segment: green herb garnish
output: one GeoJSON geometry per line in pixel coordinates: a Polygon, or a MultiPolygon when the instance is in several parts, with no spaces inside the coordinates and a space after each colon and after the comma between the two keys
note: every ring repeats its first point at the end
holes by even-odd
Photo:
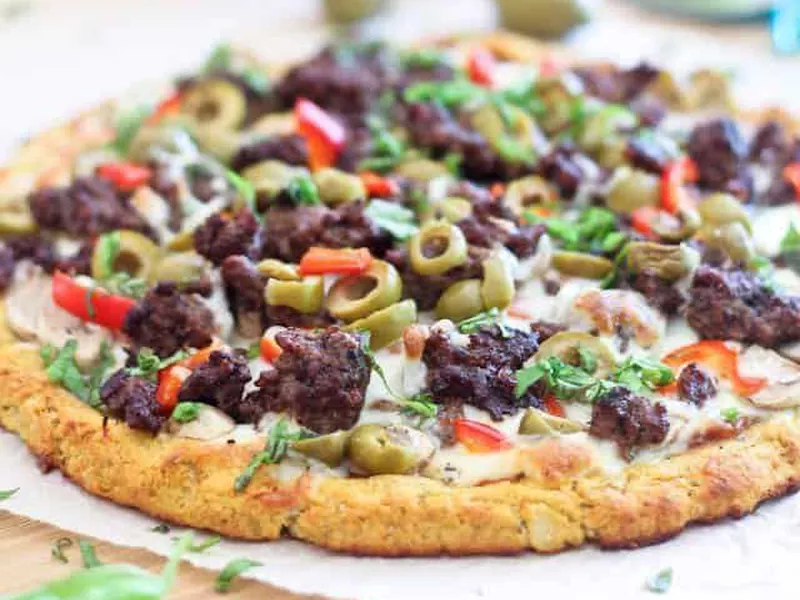
{"type": "Polygon", "coordinates": [[[59,349],[53,358],[51,352],[52,347],[48,348],[48,353],[52,358],[50,363],[46,370],[48,377],[51,381],[60,385],[72,393],[85,402],[89,401],[89,388],[83,376],[78,367],[75,358],[78,344],[76,339],[69,339],[60,350],[59,349]]]}
{"type": "Polygon", "coordinates": [[[720,415],[723,420],[728,423],[734,425],[738,422],[741,417],[741,414],[738,408],[733,406],[725,408],[720,411],[720,415]]]}
{"type": "Polygon", "coordinates": [[[588,374],[592,375],[596,372],[598,364],[597,357],[594,352],[583,346],[578,345],[576,349],[580,368],[588,374]]]}
{"type": "Polygon", "coordinates": [[[225,593],[230,590],[233,580],[242,573],[252,568],[263,565],[260,562],[248,559],[235,559],[228,563],[216,578],[215,585],[215,590],[220,593],[225,593]]]}
{"type": "Polygon", "coordinates": [[[365,210],[365,214],[381,228],[389,232],[397,241],[404,241],[408,239],[418,231],[418,227],[415,223],[415,215],[413,211],[399,204],[379,199],[373,199],[365,210]]]}
{"type": "Polygon", "coordinates": [[[416,67],[423,68],[433,68],[440,65],[447,65],[448,63],[445,54],[438,50],[433,48],[424,48],[422,49],[408,51],[401,55],[401,63],[406,68],[412,68],[416,67]]]}
{"type": "Polygon", "coordinates": [[[629,357],[618,367],[613,376],[615,381],[636,393],[641,393],[653,390],[671,383],[674,379],[673,371],[669,367],[658,362],[640,357],[629,357]]]}
{"type": "Polygon", "coordinates": [[[483,326],[496,325],[500,330],[503,338],[509,338],[511,334],[502,322],[503,314],[496,308],[493,308],[466,319],[458,323],[457,328],[460,333],[465,334],[473,334],[478,332],[483,326]]]}
{"type": "Polygon", "coordinates": [[[254,186],[248,181],[232,170],[226,168],[225,173],[225,178],[250,209],[254,216],[258,219],[260,219],[256,204],[256,192],[254,186]]]}
{"type": "Polygon", "coordinates": [[[136,357],[136,366],[126,368],[126,372],[130,375],[144,377],[154,379],[159,371],[188,357],[189,353],[183,350],[177,351],[169,357],[162,359],[157,355],[149,347],[144,347],[138,353],[136,357]]]}
{"type": "Polygon", "coordinates": [[[64,552],[69,547],[73,546],[73,540],[67,537],[60,537],[54,544],[51,550],[51,554],[54,559],[66,564],[69,560],[64,552]]]}
{"type": "Polygon", "coordinates": [[[282,417],[269,430],[264,450],[254,455],[245,469],[236,479],[234,483],[234,490],[238,493],[242,492],[249,484],[259,467],[265,464],[275,464],[280,462],[288,450],[290,442],[305,438],[306,434],[301,431],[290,431],[288,421],[282,417]]]}
{"type": "Polygon", "coordinates": [[[172,528],[168,525],[164,523],[159,523],[159,524],[151,528],[150,531],[162,534],[166,534],[170,532],[172,528]]]}
{"type": "Polygon", "coordinates": [[[790,222],[789,227],[782,239],[780,243],[780,252],[782,253],[795,252],[800,250],[800,231],[797,230],[793,222],[790,222]]]}
{"type": "Polygon", "coordinates": [[[88,377],[88,387],[89,391],[87,403],[94,408],[99,408],[103,405],[100,399],[100,390],[108,372],[115,364],[115,358],[110,345],[104,339],[101,344],[99,356],[97,363],[90,371],[88,377]]]}
{"type": "Polygon", "coordinates": [[[0,501],[2,501],[10,498],[18,492],[20,488],[15,488],[11,489],[5,490],[0,490],[0,501]]]}
{"type": "MultiPolygon", "coordinates": [[[[218,544],[221,542],[221,538],[218,534],[207,538],[196,544],[192,543],[187,546],[187,551],[191,553],[201,553],[218,544]]],[[[179,541],[179,538],[173,538],[173,541],[179,541]]]]}
{"type": "Polygon", "coordinates": [[[97,278],[102,280],[111,277],[115,270],[114,265],[119,256],[121,245],[121,237],[119,231],[114,231],[109,233],[102,235],[97,239],[94,250],[96,259],[99,266],[97,278]]]}
{"type": "Polygon", "coordinates": [[[101,566],[102,564],[97,557],[94,545],[85,540],[79,540],[78,544],[83,562],[85,568],[89,569],[101,566]]]}
{"type": "Polygon", "coordinates": [[[663,569],[647,580],[645,584],[646,589],[651,592],[660,594],[664,594],[668,592],[673,582],[673,571],[672,567],[668,567],[663,569]]]}
{"type": "Polygon", "coordinates": [[[249,345],[246,350],[246,356],[248,360],[254,360],[260,357],[261,353],[260,352],[260,342],[254,342],[249,345]]]}
{"type": "Polygon", "coordinates": [[[203,403],[191,402],[181,402],[176,405],[171,416],[173,420],[179,423],[188,423],[195,420],[198,417],[200,409],[203,407],[203,403]]]}
{"type": "Polygon", "coordinates": [[[116,132],[115,139],[111,143],[112,148],[116,150],[121,156],[126,156],[133,140],[151,112],[147,107],[140,106],[122,113],[118,118],[115,127],[116,132]]]}
{"type": "Polygon", "coordinates": [[[305,175],[301,175],[293,178],[287,187],[287,192],[292,201],[297,205],[303,205],[310,206],[322,204],[317,186],[309,176],[305,175]]]}

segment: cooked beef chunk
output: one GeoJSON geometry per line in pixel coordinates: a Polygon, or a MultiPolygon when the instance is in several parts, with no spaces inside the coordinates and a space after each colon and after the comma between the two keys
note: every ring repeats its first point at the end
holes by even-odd
{"type": "Polygon", "coordinates": [[[198,253],[207,258],[214,264],[219,265],[228,257],[235,255],[254,256],[258,250],[256,244],[260,227],[256,218],[248,208],[241,208],[229,217],[217,213],[213,214],[201,225],[194,231],[194,246],[198,253]]]}
{"type": "Polygon", "coordinates": [[[77,251],[70,256],[58,257],[51,241],[46,238],[35,235],[28,235],[7,240],[6,244],[12,250],[15,261],[28,260],[39,266],[49,274],[57,270],[73,274],[89,274],[91,269],[92,243],[87,241],[81,244],[77,251]]]}
{"type": "Polygon", "coordinates": [[[659,125],[667,115],[668,111],[668,107],[664,101],[655,95],[647,94],[643,94],[632,101],[629,105],[630,109],[638,116],[641,125],[645,127],[655,127],[659,125]]]}
{"type": "Polygon", "coordinates": [[[591,159],[582,154],[573,144],[566,142],[556,146],[546,155],[540,161],[537,166],[537,172],[556,186],[562,197],[569,199],[574,197],[582,183],[589,178],[589,174],[584,166],[591,164],[591,159]]]}
{"type": "Polygon", "coordinates": [[[240,334],[250,338],[261,334],[266,325],[264,290],[268,279],[262,275],[251,260],[244,256],[230,256],[222,263],[221,274],[226,287],[227,297],[236,321],[240,334]]]}
{"type": "Polygon", "coordinates": [[[358,201],[344,204],[325,214],[321,224],[322,228],[317,243],[322,246],[338,248],[343,247],[357,248],[362,247],[369,248],[374,257],[382,257],[388,249],[392,246],[393,238],[388,232],[378,227],[365,213],[366,206],[364,202],[358,201]]]}
{"type": "Polygon", "coordinates": [[[263,251],[265,256],[291,262],[298,262],[308,248],[318,243],[323,221],[330,210],[322,206],[309,206],[291,207],[277,206],[266,212],[266,231],[263,251]]]}
{"type": "Polygon", "coordinates": [[[784,160],[786,155],[790,150],[792,141],[789,133],[783,124],[777,121],[768,121],[759,127],[750,144],[749,155],[750,159],[756,162],[767,165],[775,164],[784,160]]]}
{"type": "Polygon", "coordinates": [[[359,335],[344,332],[337,328],[333,327],[320,331],[306,331],[295,329],[286,329],[276,334],[276,341],[283,351],[275,361],[273,369],[263,371],[256,383],[257,389],[248,395],[248,400],[261,411],[286,412],[296,419],[298,423],[320,434],[351,428],[357,422],[364,400],[366,389],[370,379],[371,365],[361,346],[362,341],[359,335]]]}
{"type": "Polygon", "coordinates": [[[726,270],[702,264],[695,273],[689,293],[690,300],[687,309],[686,318],[692,328],[703,338],[734,340],[771,347],[800,339],[800,297],[787,295],[775,290],[752,272],[740,270],[726,270]]]}
{"type": "Polygon", "coordinates": [[[387,252],[385,259],[396,267],[400,274],[403,282],[403,291],[404,297],[414,299],[419,310],[429,310],[433,309],[442,293],[451,285],[461,280],[482,277],[482,267],[481,262],[488,256],[489,251],[483,248],[472,246],[469,249],[468,259],[465,264],[451,269],[440,275],[421,275],[412,268],[405,248],[394,249],[387,252]]]}
{"type": "Polygon", "coordinates": [[[720,118],[697,125],[691,133],[687,145],[688,153],[697,165],[699,176],[698,184],[709,189],[728,192],[743,200],[748,200],[752,193],[752,179],[747,162],[747,145],[735,122],[726,118],[720,118]]]}
{"type": "Polygon", "coordinates": [[[646,398],[636,395],[625,387],[617,386],[598,399],[593,406],[589,434],[602,439],[610,439],[616,443],[622,456],[630,460],[633,448],[660,443],[666,438],[670,426],[665,408],[661,403],[653,404],[646,398]]]}
{"type": "Polygon", "coordinates": [[[463,232],[469,244],[486,248],[492,248],[501,243],[519,258],[526,258],[531,256],[535,253],[540,237],[547,230],[544,224],[516,226],[513,222],[509,222],[509,227],[505,227],[489,216],[474,210],[473,214],[457,223],[463,232]]]}
{"type": "Polygon", "coordinates": [[[771,206],[791,203],[797,201],[797,192],[794,186],[784,175],[784,169],[788,164],[800,162],[800,138],[796,138],[785,150],[782,157],[778,158],[772,168],[772,180],[768,188],[760,194],[758,201],[760,204],[773,205],[771,206]]]}
{"type": "Polygon", "coordinates": [[[648,303],[667,315],[675,315],[686,300],[684,293],[673,284],[662,279],[654,272],[650,271],[645,271],[634,275],[630,281],[630,286],[644,295],[648,303]]]}
{"type": "MultiPolygon", "coordinates": [[[[363,121],[363,115],[358,115],[360,121],[355,124],[348,122],[346,127],[347,133],[345,146],[341,150],[337,159],[335,166],[339,169],[350,172],[360,171],[359,166],[360,162],[373,154],[375,148],[374,137],[370,130],[363,121]]],[[[347,121],[344,117],[342,120],[347,121]]]]}
{"type": "Polygon", "coordinates": [[[250,166],[266,160],[276,160],[297,166],[305,166],[308,162],[308,149],[305,139],[301,136],[292,134],[290,135],[274,136],[242,146],[233,157],[231,163],[231,168],[239,172],[250,166]]]}
{"type": "Polygon", "coordinates": [[[442,106],[432,103],[415,103],[407,106],[403,119],[415,146],[430,150],[435,158],[440,158],[449,153],[459,154],[462,158],[461,169],[464,176],[479,181],[511,180],[532,172],[532,166],[518,161],[507,160],[500,156],[481,135],[467,127],[457,120],[442,106]]]}
{"type": "Polygon", "coordinates": [[[218,408],[239,422],[249,422],[253,416],[247,403],[243,401],[244,386],[252,379],[247,360],[244,356],[230,351],[219,350],[211,353],[207,362],[196,368],[182,384],[178,396],[179,402],[202,402],[218,408]]]}
{"type": "Polygon", "coordinates": [[[156,399],[156,383],[145,378],[127,374],[124,368],[113,374],[102,386],[100,392],[100,399],[108,407],[108,414],[127,423],[130,427],[156,433],[168,418],[162,412],[162,408],[156,399]]]}
{"type": "Polygon", "coordinates": [[[670,155],[667,153],[663,147],[653,140],[641,136],[637,137],[633,137],[628,140],[625,152],[625,156],[628,161],[633,167],[659,175],[664,171],[671,159],[670,155]]]}
{"type": "Polygon", "coordinates": [[[266,318],[268,326],[278,325],[278,326],[302,328],[307,329],[315,329],[328,327],[336,323],[336,319],[326,312],[322,312],[313,314],[302,313],[288,306],[278,306],[266,305],[266,318]]]}
{"type": "Polygon", "coordinates": [[[176,284],[169,282],[160,282],[128,313],[122,331],[131,338],[137,348],[150,347],[159,357],[166,357],[185,347],[201,348],[211,344],[214,329],[213,313],[199,300],[193,296],[179,292],[176,284]]]}
{"type": "Polygon", "coordinates": [[[631,69],[622,69],[615,65],[607,64],[594,65],[573,69],[583,82],[585,91],[589,94],[610,102],[627,104],[639,96],[660,75],[660,70],[646,63],[641,63],[631,69]]]}
{"type": "Polygon", "coordinates": [[[34,218],[40,227],[60,231],[79,236],[95,236],[105,232],[120,229],[130,229],[150,234],[150,229],[140,214],[129,204],[127,200],[118,194],[111,183],[99,177],[83,177],[75,180],[66,188],[43,188],[32,193],[28,199],[34,218]]]}
{"type": "Polygon", "coordinates": [[[466,403],[487,411],[493,420],[501,420],[504,415],[515,414],[521,407],[539,406],[540,401],[530,390],[520,399],[515,398],[516,372],[538,347],[537,334],[517,330],[509,330],[504,334],[498,326],[484,326],[476,333],[469,336],[469,343],[465,345],[455,343],[446,332],[434,331],[426,343],[422,359],[427,368],[426,385],[436,403],[445,405],[466,403]]]}
{"type": "Polygon", "coordinates": [[[16,265],[13,251],[6,245],[0,242],[0,291],[4,290],[10,286],[12,282],[16,265]]]}
{"type": "Polygon", "coordinates": [[[695,363],[690,363],[684,367],[681,371],[677,381],[678,394],[681,399],[699,406],[703,406],[707,400],[713,398],[717,393],[717,386],[712,376],[695,363]]]}
{"type": "Polygon", "coordinates": [[[531,331],[537,335],[539,344],[541,344],[551,337],[558,333],[567,330],[566,326],[560,324],[547,321],[536,321],[531,323],[530,327],[531,331]]]}

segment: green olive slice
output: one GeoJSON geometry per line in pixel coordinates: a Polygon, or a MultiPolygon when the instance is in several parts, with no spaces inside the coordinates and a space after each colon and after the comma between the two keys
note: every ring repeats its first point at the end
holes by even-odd
{"type": "Polygon", "coordinates": [[[501,310],[507,308],[513,300],[515,293],[514,277],[511,266],[499,251],[493,251],[489,257],[482,262],[483,272],[483,280],[481,284],[481,293],[484,309],[497,308],[501,310]]]}
{"type": "Polygon", "coordinates": [[[336,205],[354,201],[366,198],[366,189],[360,177],[334,168],[325,168],[315,172],[312,177],[319,190],[320,198],[325,204],[332,205],[336,205]]]}
{"type": "Polygon", "coordinates": [[[721,250],[735,262],[747,263],[756,255],[752,239],[746,227],[741,222],[732,222],[715,227],[710,225],[702,227],[697,235],[711,248],[721,250]]]}
{"type": "Polygon", "coordinates": [[[701,220],[698,212],[692,208],[681,207],[677,216],[660,211],[652,223],[652,229],[662,240],[670,242],[678,242],[683,241],[693,236],[697,231],[701,224],[701,220]]]}
{"type": "Polygon", "coordinates": [[[470,123],[475,130],[484,137],[493,148],[499,152],[503,152],[504,142],[511,141],[523,149],[533,149],[534,144],[542,137],[532,119],[519,107],[509,105],[505,107],[505,114],[501,114],[496,104],[490,102],[486,102],[473,112],[470,119],[470,123]]]}
{"type": "Polygon", "coordinates": [[[189,230],[185,230],[177,233],[167,241],[166,246],[168,250],[179,252],[192,250],[194,247],[194,232],[189,230]]]}
{"type": "Polygon", "coordinates": [[[120,230],[114,234],[118,234],[119,245],[117,253],[111,265],[106,264],[107,259],[100,244],[95,244],[92,255],[91,268],[92,277],[97,280],[102,280],[106,279],[116,272],[126,272],[134,277],[149,280],[159,260],[161,251],[157,245],[150,239],[138,232],[129,230],[120,230]]]}
{"type": "Polygon", "coordinates": [[[321,276],[308,276],[299,281],[287,281],[276,279],[269,279],[265,289],[265,301],[272,306],[286,306],[305,314],[311,314],[319,312],[322,308],[324,299],[324,282],[321,276]]]}
{"type": "Polygon", "coordinates": [[[713,193],[706,198],[699,204],[698,210],[704,226],[709,225],[718,226],[736,222],[741,223],[748,233],[752,233],[752,227],[751,220],[747,212],[743,207],[740,201],[730,194],[720,193],[713,193]]]}
{"type": "Polygon", "coordinates": [[[283,262],[276,259],[264,259],[255,266],[261,274],[269,278],[290,281],[298,281],[302,278],[296,265],[283,262]]]}
{"type": "Polygon", "coordinates": [[[612,261],[606,258],[584,253],[571,251],[554,251],[552,258],[552,264],[558,271],[566,275],[591,279],[601,279],[610,273],[614,266],[612,261]]]}
{"type": "Polygon", "coordinates": [[[473,211],[473,206],[469,201],[463,198],[455,197],[448,197],[436,203],[435,208],[438,215],[443,219],[451,223],[456,223],[470,216],[473,211]]]}
{"type": "Polygon", "coordinates": [[[460,228],[453,224],[441,220],[426,223],[409,241],[409,257],[413,270],[422,275],[439,275],[465,263],[468,257],[468,248],[466,239],[460,228]],[[436,254],[430,256],[430,247],[444,243],[444,247],[436,254]]]}
{"type": "Polygon", "coordinates": [[[519,216],[529,207],[535,205],[547,205],[553,203],[559,198],[556,189],[545,179],[537,175],[533,175],[512,181],[508,186],[503,200],[510,210],[519,216]]]}
{"type": "Polygon", "coordinates": [[[571,331],[557,333],[543,342],[529,362],[535,362],[556,356],[566,363],[576,366],[581,366],[581,351],[585,349],[594,359],[595,366],[592,374],[599,378],[607,377],[614,369],[616,364],[614,355],[605,343],[597,337],[585,332],[571,331]]]}
{"type": "Polygon", "coordinates": [[[518,433],[525,435],[554,435],[574,433],[582,431],[583,427],[579,424],[566,418],[561,418],[540,410],[533,408],[528,408],[523,416],[519,426],[518,433]]]}
{"type": "Polygon", "coordinates": [[[640,208],[647,206],[657,206],[660,201],[660,179],[656,176],[646,172],[625,167],[621,167],[615,175],[606,199],[606,206],[615,212],[623,214],[630,214],[640,208]]]}
{"type": "Polygon", "coordinates": [[[0,234],[21,234],[32,233],[37,230],[37,225],[32,215],[29,210],[23,210],[6,211],[0,212],[0,234]]]}
{"type": "Polygon", "coordinates": [[[357,471],[371,475],[390,474],[405,474],[415,471],[433,454],[434,447],[431,441],[424,433],[403,425],[394,425],[384,426],[376,424],[365,424],[357,426],[351,433],[347,445],[347,456],[357,471]]]}
{"type": "Polygon", "coordinates": [[[258,163],[247,168],[242,172],[242,176],[252,184],[257,194],[262,194],[270,198],[275,197],[279,192],[287,187],[296,176],[307,173],[307,171],[301,167],[295,167],[278,160],[267,160],[258,163]]]}
{"type": "Polygon", "coordinates": [[[473,316],[481,312],[485,309],[483,302],[481,280],[475,279],[470,279],[457,282],[448,287],[439,299],[435,307],[435,316],[440,319],[448,319],[457,322],[473,316]]]}
{"type": "Polygon", "coordinates": [[[212,78],[200,81],[191,86],[185,94],[181,106],[182,113],[190,118],[194,124],[204,128],[208,127],[225,130],[234,130],[240,127],[246,117],[247,103],[244,94],[238,86],[224,79],[212,78]]]}
{"type": "Polygon", "coordinates": [[[362,274],[343,277],[337,280],[329,290],[326,302],[327,309],[333,316],[348,322],[363,318],[398,301],[402,294],[402,281],[398,272],[392,264],[379,260],[374,260],[368,270],[362,274]]]}
{"type": "Polygon", "coordinates": [[[661,244],[653,242],[629,242],[626,261],[630,271],[635,274],[649,272],[655,274],[658,278],[668,282],[673,282],[683,277],[689,273],[691,265],[687,251],[683,246],[661,244]]]}
{"type": "Polygon", "coordinates": [[[593,154],[605,147],[610,139],[616,138],[621,130],[632,129],[637,125],[638,119],[635,113],[626,107],[615,105],[608,105],[601,108],[587,119],[578,138],[578,144],[589,153],[593,154]]]}
{"type": "Polygon", "coordinates": [[[159,261],[152,273],[151,281],[173,281],[182,284],[198,280],[208,273],[209,269],[207,261],[201,256],[194,251],[183,252],[167,255],[159,261]]]}
{"type": "Polygon", "coordinates": [[[292,449],[301,454],[318,460],[324,463],[330,467],[337,467],[343,462],[349,435],[348,432],[342,431],[316,437],[299,440],[292,443],[292,449]]]}
{"type": "Polygon", "coordinates": [[[379,310],[364,318],[355,321],[344,327],[345,331],[368,331],[370,335],[370,345],[373,350],[379,350],[401,338],[405,328],[415,323],[417,319],[416,303],[412,300],[406,300],[391,305],[383,309],[379,310]]]}
{"type": "Polygon", "coordinates": [[[399,163],[395,169],[396,174],[416,182],[425,183],[440,177],[452,177],[451,173],[444,163],[425,158],[412,158],[399,163]]]}
{"type": "Polygon", "coordinates": [[[233,156],[238,150],[241,145],[242,139],[239,132],[231,129],[227,129],[210,125],[195,125],[191,127],[191,133],[201,149],[223,163],[229,163],[233,156]]]}

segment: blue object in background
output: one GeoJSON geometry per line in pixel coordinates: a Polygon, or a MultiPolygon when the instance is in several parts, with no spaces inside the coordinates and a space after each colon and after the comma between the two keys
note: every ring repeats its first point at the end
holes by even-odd
{"type": "Polygon", "coordinates": [[[791,54],[800,53],[800,0],[778,0],[773,9],[771,21],[771,29],[773,44],[776,52],[783,54],[791,54]]]}

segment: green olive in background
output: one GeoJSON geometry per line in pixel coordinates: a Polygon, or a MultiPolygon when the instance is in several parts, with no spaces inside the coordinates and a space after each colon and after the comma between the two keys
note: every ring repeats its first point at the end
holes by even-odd
{"type": "Polygon", "coordinates": [[[613,170],[626,164],[627,160],[626,152],[627,146],[627,141],[625,137],[621,136],[615,136],[607,139],[603,143],[594,153],[594,158],[600,166],[606,169],[613,170]]]}
{"type": "Polygon", "coordinates": [[[704,226],[708,225],[717,226],[736,222],[741,223],[748,232],[752,232],[752,228],[751,219],[739,200],[730,194],[722,193],[713,193],[706,198],[698,205],[698,210],[704,226]]]}
{"type": "Polygon", "coordinates": [[[385,2],[385,0],[324,0],[325,13],[328,19],[337,23],[348,23],[366,18],[378,12],[385,2]]]}
{"type": "Polygon", "coordinates": [[[146,163],[152,159],[154,150],[160,150],[172,154],[178,154],[190,147],[194,147],[194,142],[180,123],[172,122],[170,123],[160,123],[156,125],[143,125],[136,133],[132,140],[128,149],[127,157],[134,162],[146,163]]]}
{"type": "Polygon", "coordinates": [[[581,432],[583,428],[580,424],[565,418],[561,418],[540,410],[533,408],[528,408],[523,416],[519,426],[518,433],[525,435],[555,435],[581,432]]]}
{"type": "Polygon", "coordinates": [[[395,169],[395,173],[400,176],[417,182],[426,183],[434,179],[441,177],[453,177],[450,171],[444,163],[425,158],[411,158],[399,163],[395,169]]]}
{"type": "Polygon", "coordinates": [[[103,280],[117,272],[125,272],[134,277],[149,280],[159,261],[161,251],[157,245],[150,239],[138,232],[129,230],[118,230],[119,240],[119,249],[111,267],[111,273],[107,272],[108,266],[106,262],[107,258],[103,252],[100,244],[95,244],[92,255],[91,266],[92,277],[97,280],[103,280]]]}
{"type": "Polygon", "coordinates": [[[693,208],[681,207],[677,216],[661,211],[651,225],[654,233],[662,240],[669,242],[680,242],[688,239],[696,233],[701,224],[701,219],[698,211],[693,208]]]}
{"type": "Polygon", "coordinates": [[[201,80],[195,83],[185,92],[181,105],[181,113],[191,120],[193,124],[202,128],[209,128],[225,130],[237,130],[242,124],[246,116],[247,106],[245,95],[239,87],[227,80],[215,78],[201,80]]]}
{"type": "Polygon", "coordinates": [[[151,281],[173,281],[180,284],[182,283],[196,281],[208,273],[210,269],[207,261],[201,256],[194,251],[183,252],[167,255],[159,261],[152,273],[151,281]]]}
{"type": "Polygon", "coordinates": [[[629,242],[626,261],[629,270],[635,274],[647,272],[654,273],[658,278],[668,282],[673,282],[687,275],[691,268],[691,260],[687,249],[680,245],[669,245],[643,241],[629,242]]]}
{"type": "Polygon", "coordinates": [[[375,312],[397,302],[402,297],[402,281],[395,267],[390,263],[380,260],[374,260],[368,270],[362,274],[342,277],[337,280],[330,289],[326,301],[326,307],[332,315],[347,322],[365,318],[375,312]]]}
{"type": "Polygon", "coordinates": [[[319,312],[323,308],[324,294],[324,282],[321,276],[308,276],[299,281],[287,281],[276,279],[269,279],[265,289],[265,301],[272,306],[286,306],[305,314],[311,314],[319,312]]]}
{"type": "Polygon", "coordinates": [[[504,202],[515,215],[520,216],[529,206],[538,205],[548,205],[558,200],[558,195],[557,191],[553,185],[541,176],[535,175],[531,175],[515,180],[509,183],[504,196],[504,202]]]}
{"type": "Polygon", "coordinates": [[[583,94],[583,85],[580,79],[574,73],[564,72],[556,76],[539,78],[536,84],[536,92],[544,107],[543,113],[537,117],[539,125],[549,135],[553,135],[561,131],[572,122],[573,105],[576,99],[583,94]]]}
{"type": "Polygon", "coordinates": [[[351,431],[347,446],[347,454],[353,466],[360,472],[371,475],[392,474],[406,474],[414,471],[430,458],[435,449],[431,440],[421,431],[402,425],[394,425],[384,426],[376,424],[362,424],[351,431]]]}
{"type": "Polygon", "coordinates": [[[344,327],[345,331],[368,331],[370,335],[370,345],[373,350],[379,350],[401,338],[405,328],[415,323],[417,319],[416,303],[412,300],[406,300],[391,305],[375,312],[365,318],[359,319],[344,327]]]}
{"type": "Polygon", "coordinates": [[[325,204],[334,205],[350,202],[366,198],[367,194],[365,187],[360,177],[334,168],[326,168],[316,171],[312,176],[313,180],[319,190],[320,198],[325,204]]]}
{"type": "Polygon", "coordinates": [[[713,228],[705,226],[698,232],[698,236],[711,248],[721,250],[735,262],[748,263],[755,255],[755,250],[750,234],[743,224],[739,222],[732,222],[713,228]]]}
{"type": "Polygon", "coordinates": [[[660,178],[644,171],[632,169],[627,167],[620,167],[614,177],[606,199],[606,204],[612,211],[623,214],[629,214],[640,208],[647,206],[658,206],[660,199],[660,178]]]}
{"type": "Polygon", "coordinates": [[[693,72],[690,76],[688,87],[685,92],[687,107],[692,110],[716,108],[724,108],[730,110],[735,108],[735,103],[731,89],[731,79],[728,74],[719,70],[709,69],[703,69],[693,72]]]}
{"type": "Polygon", "coordinates": [[[548,38],[559,38],[574,28],[587,22],[591,18],[585,2],[578,0],[496,0],[502,27],[508,30],[535,37],[548,38]]]}
{"type": "Polygon", "coordinates": [[[295,167],[281,161],[275,160],[267,160],[258,163],[247,168],[241,173],[243,177],[252,184],[257,194],[261,194],[271,198],[275,197],[280,191],[284,189],[299,175],[306,174],[306,169],[299,167],[295,167]]]}
{"type": "Polygon", "coordinates": [[[687,110],[687,100],[684,92],[681,86],[672,73],[667,70],[661,70],[656,79],[648,88],[648,92],[665,103],[670,108],[676,110],[687,110]]]}
{"type": "Polygon", "coordinates": [[[317,437],[299,440],[292,442],[291,446],[293,450],[304,455],[318,460],[333,468],[338,466],[343,462],[348,441],[349,433],[344,431],[337,431],[337,432],[317,437]]]}
{"type": "Polygon", "coordinates": [[[592,155],[603,148],[610,138],[619,137],[619,132],[634,129],[638,122],[638,118],[634,112],[625,107],[617,105],[608,105],[601,108],[587,118],[578,139],[579,146],[592,155]]]}
{"type": "Polygon", "coordinates": [[[295,281],[299,281],[301,278],[296,265],[283,262],[276,259],[264,259],[256,265],[259,272],[266,277],[282,280],[295,281]]]}
{"type": "Polygon", "coordinates": [[[593,374],[598,377],[602,378],[607,376],[615,369],[616,363],[614,355],[605,343],[600,339],[586,332],[567,331],[557,333],[543,342],[530,360],[531,363],[555,356],[559,358],[566,363],[576,366],[580,366],[580,359],[579,348],[588,351],[594,358],[596,362],[596,368],[593,374]]]}
{"type": "Polygon", "coordinates": [[[194,232],[189,230],[185,230],[177,233],[166,242],[166,248],[172,251],[179,252],[192,250],[194,247],[194,232]]]}
{"type": "Polygon", "coordinates": [[[229,163],[231,159],[241,146],[242,140],[239,132],[232,130],[214,126],[194,125],[190,130],[200,149],[211,155],[218,160],[224,163],[229,163]]]}
{"type": "Polygon", "coordinates": [[[482,281],[477,279],[469,279],[456,282],[446,289],[439,299],[435,307],[435,314],[438,319],[449,319],[456,322],[469,318],[485,310],[482,294],[482,281]]]}
{"type": "Polygon", "coordinates": [[[535,123],[528,114],[518,107],[509,105],[505,107],[505,112],[501,114],[500,109],[495,103],[486,102],[473,112],[470,118],[470,123],[475,131],[485,138],[495,150],[502,152],[503,140],[510,139],[525,149],[534,149],[534,147],[541,147],[543,143],[543,137],[535,123]]]}
{"type": "Polygon", "coordinates": [[[8,235],[34,233],[38,227],[29,209],[26,207],[21,210],[9,210],[0,212],[0,235],[8,235]]]}
{"type": "Polygon", "coordinates": [[[601,279],[610,273],[614,266],[612,261],[606,258],[584,253],[571,251],[554,251],[552,258],[552,264],[555,269],[566,275],[591,279],[601,279]]]}
{"type": "Polygon", "coordinates": [[[473,211],[473,206],[469,201],[463,198],[455,197],[449,197],[440,201],[435,204],[435,212],[438,217],[452,223],[456,223],[472,215],[473,211]]]}
{"type": "Polygon", "coordinates": [[[409,239],[409,257],[412,268],[420,275],[439,275],[445,273],[451,269],[466,263],[468,256],[468,247],[466,239],[460,228],[453,224],[443,221],[430,221],[422,226],[420,230],[409,239]],[[438,251],[432,255],[430,251],[431,247],[438,251]]]}
{"type": "Polygon", "coordinates": [[[482,264],[483,272],[483,280],[481,286],[481,292],[482,302],[485,309],[496,308],[503,310],[508,307],[513,300],[515,293],[514,277],[511,266],[499,251],[495,250],[482,264]]]}

